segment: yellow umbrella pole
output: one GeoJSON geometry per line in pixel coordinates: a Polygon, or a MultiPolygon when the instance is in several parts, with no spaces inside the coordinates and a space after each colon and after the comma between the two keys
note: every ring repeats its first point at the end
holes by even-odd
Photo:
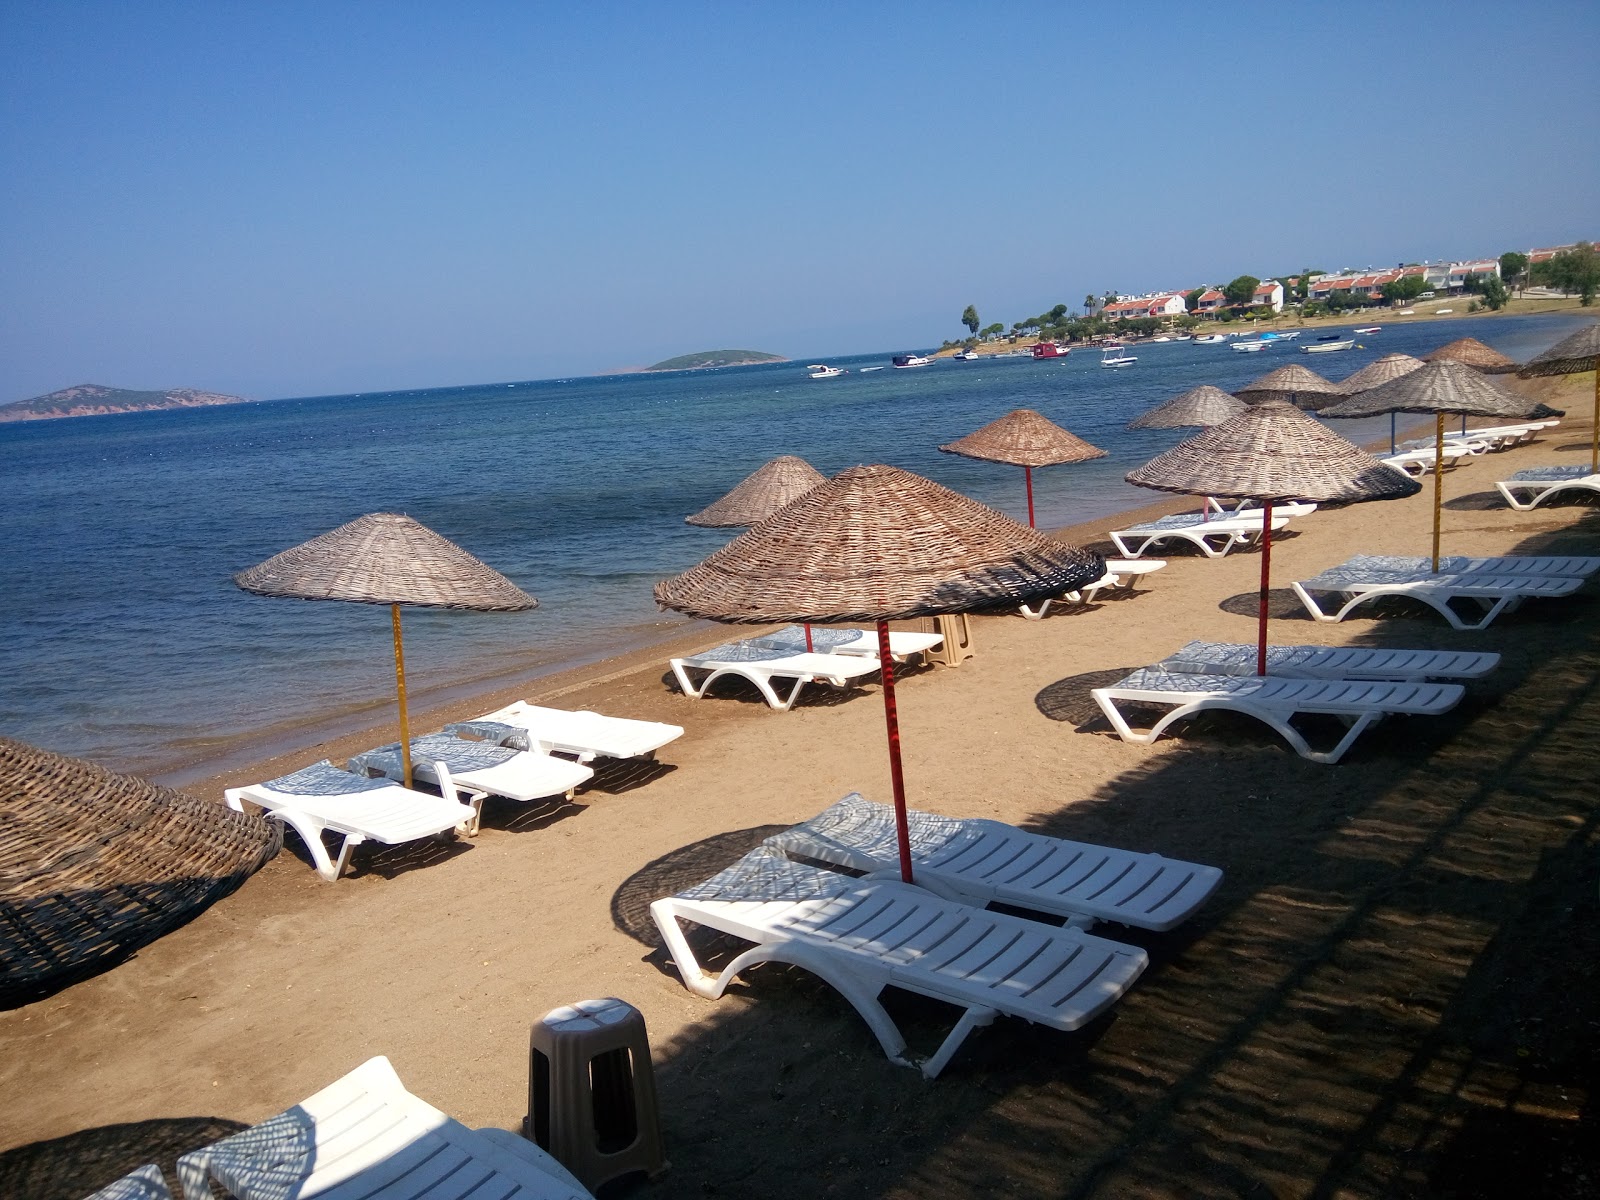
{"type": "Polygon", "coordinates": [[[1438,574],[1438,515],[1445,504],[1445,414],[1441,413],[1434,417],[1434,574],[1438,574]]]}
{"type": "Polygon", "coordinates": [[[401,747],[404,787],[412,787],[412,768],[405,682],[400,607],[397,603],[391,605],[398,702],[401,747]]]}

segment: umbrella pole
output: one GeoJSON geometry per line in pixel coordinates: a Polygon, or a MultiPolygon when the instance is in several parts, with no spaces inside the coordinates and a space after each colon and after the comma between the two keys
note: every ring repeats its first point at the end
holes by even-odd
{"type": "Polygon", "coordinates": [[[404,787],[412,787],[412,770],[402,640],[400,608],[397,603],[391,606],[399,717],[404,787]]]}
{"type": "Polygon", "coordinates": [[[1600,361],[1596,361],[1595,369],[1594,421],[1593,425],[1591,463],[1591,473],[1600,474],[1600,361]]]}
{"type": "Polygon", "coordinates": [[[814,652],[813,639],[811,626],[808,622],[803,624],[805,640],[806,652],[810,653],[814,652]]]}
{"type": "Polygon", "coordinates": [[[877,624],[878,644],[889,752],[891,776],[901,876],[905,883],[914,883],[910,850],[910,839],[903,779],[898,721],[894,685],[894,669],[887,622],[880,620],[877,624]]]}
{"type": "Polygon", "coordinates": [[[1272,535],[1272,500],[1264,500],[1263,520],[1262,563],[1259,602],[1257,675],[1263,677],[1266,673],[1266,665],[1268,634],[1268,599],[1270,575],[1270,559],[1272,535]]]}
{"type": "Polygon", "coordinates": [[[1031,467],[1025,466],[1025,474],[1029,523],[1029,528],[1035,528],[1035,522],[1032,483],[1031,480],[1031,467]]]}
{"type": "Polygon", "coordinates": [[[1396,436],[1397,416],[1397,412],[1391,412],[1391,427],[1390,452],[1392,457],[1397,453],[1396,436]]]}
{"type": "Polygon", "coordinates": [[[1441,411],[1436,417],[1436,455],[1434,464],[1433,531],[1432,554],[1432,572],[1437,574],[1439,570],[1441,513],[1442,505],[1442,466],[1444,431],[1444,415],[1441,411]]]}

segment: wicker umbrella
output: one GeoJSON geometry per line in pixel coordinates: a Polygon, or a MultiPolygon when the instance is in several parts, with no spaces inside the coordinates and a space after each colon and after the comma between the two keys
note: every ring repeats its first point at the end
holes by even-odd
{"type": "Polygon", "coordinates": [[[1136,418],[1127,425],[1128,429],[1144,429],[1212,426],[1237,415],[1247,407],[1245,402],[1212,385],[1207,384],[1191,389],[1136,418]]]}
{"type": "Polygon", "coordinates": [[[824,481],[825,477],[801,457],[785,455],[771,460],[743,480],[719,500],[685,519],[691,525],[710,527],[736,527],[753,525],[824,481]]]}
{"type": "MultiPolygon", "coordinates": [[[[1425,365],[1422,360],[1405,354],[1393,353],[1383,356],[1338,382],[1339,388],[1348,395],[1373,388],[1425,365]]],[[[1396,415],[1391,413],[1391,439],[1390,454],[1396,453],[1396,415]]]]}
{"type": "Polygon", "coordinates": [[[1333,402],[1344,394],[1340,387],[1298,363],[1291,363],[1271,371],[1234,393],[1236,397],[1252,405],[1266,401],[1284,401],[1302,409],[1315,410],[1333,402]]]}
{"type": "Polygon", "coordinates": [[[687,571],[656,585],[657,604],[700,618],[736,624],[857,621],[876,622],[903,878],[912,879],[888,620],[1008,608],[1073,589],[1104,575],[1104,562],[1099,556],[1050,539],[979,503],[912,473],[874,464],[846,470],[753,527],[687,571]]]}
{"type": "Polygon", "coordinates": [[[1449,361],[1461,363],[1487,374],[1511,373],[1518,370],[1518,364],[1511,359],[1478,340],[1470,337],[1456,340],[1438,348],[1422,356],[1422,361],[1429,363],[1449,361]]]}
{"type": "Polygon", "coordinates": [[[1519,372],[1522,377],[1574,374],[1595,371],[1594,422],[1592,437],[1591,473],[1600,473],[1600,324],[1591,324],[1545,350],[1528,362],[1519,372]]]}
{"type": "Polygon", "coordinates": [[[411,786],[411,764],[400,611],[401,604],[485,611],[519,611],[535,608],[537,600],[452,542],[406,516],[387,513],[368,514],[234,575],[236,586],[257,595],[314,600],[338,600],[390,605],[405,786],[411,786]]]}
{"type": "Polygon", "coordinates": [[[1349,502],[1396,499],[1416,494],[1421,486],[1402,472],[1383,464],[1284,401],[1265,401],[1177,446],[1124,477],[1132,484],[1170,492],[1255,499],[1263,503],[1262,562],[1258,627],[1258,674],[1265,674],[1272,508],[1279,501],[1349,502]]]}
{"type": "Polygon", "coordinates": [[[1360,417],[1398,412],[1431,413],[1436,417],[1436,454],[1434,466],[1433,542],[1432,570],[1438,572],[1442,501],[1442,466],[1445,415],[1504,417],[1530,417],[1543,406],[1512,391],[1459,361],[1447,359],[1436,361],[1321,410],[1320,415],[1329,418],[1360,417]]]}
{"type": "Polygon", "coordinates": [[[1105,457],[1108,452],[1093,446],[1033,410],[1017,409],[956,441],[939,446],[940,451],[980,460],[1021,465],[1025,471],[1029,527],[1035,526],[1031,472],[1034,467],[1069,464],[1105,457]]]}

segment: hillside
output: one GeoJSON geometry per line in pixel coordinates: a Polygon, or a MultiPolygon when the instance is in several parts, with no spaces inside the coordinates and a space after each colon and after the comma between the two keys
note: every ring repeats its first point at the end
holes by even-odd
{"type": "Polygon", "coordinates": [[[741,350],[718,350],[698,352],[671,358],[647,367],[645,371],[663,371],[701,369],[789,361],[782,356],[763,352],[741,350]]]}
{"type": "Polygon", "coordinates": [[[160,391],[145,391],[116,388],[92,384],[83,384],[33,398],[0,405],[0,421],[18,421],[244,403],[246,398],[183,388],[160,391]]]}

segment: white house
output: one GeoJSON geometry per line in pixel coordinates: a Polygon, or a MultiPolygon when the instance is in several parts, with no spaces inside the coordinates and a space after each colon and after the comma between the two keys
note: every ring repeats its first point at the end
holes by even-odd
{"type": "Polygon", "coordinates": [[[1268,280],[1263,282],[1255,289],[1251,303],[1251,307],[1270,307],[1274,313],[1282,312],[1284,305],[1284,289],[1282,283],[1276,280],[1268,280]]]}

